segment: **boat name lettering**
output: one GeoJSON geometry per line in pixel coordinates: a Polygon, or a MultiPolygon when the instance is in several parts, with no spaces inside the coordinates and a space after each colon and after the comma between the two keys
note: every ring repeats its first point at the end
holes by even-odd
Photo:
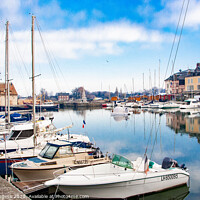
{"type": "Polygon", "coordinates": [[[165,181],[173,179],[178,179],[178,174],[169,174],[171,175],[167,175],[161,176],[161,181],[165,181]]]}
{"type": "Polygon", "coordinates": [[[87,164],[88,162],[88,160],[76,160],[75,159],[74,164],[87,164]]]}

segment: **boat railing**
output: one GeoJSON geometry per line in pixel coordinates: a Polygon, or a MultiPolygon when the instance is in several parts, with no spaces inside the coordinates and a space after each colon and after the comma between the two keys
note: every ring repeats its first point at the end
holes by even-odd
{"type": "MultiPolygon", "coordinates": [[[[68,176],[76,177],[74,176],[82,176],[88,179],[90,179],[90,177],[101,176],[106,176],[104,175],[111,176],[109,175],[119,176],[119,174],[127,174],[127,171],[122,172],[122,171],[118,172],[114,172],[100,173],[81,173],[83,174],[79,173],[75,174],[76,173],[70,174],[72,173],[66,173],[66,172],[64,173],[68,176]]],[[[61,175],[63,174],[61,173],[56,176],[56,173],[59,171],[61,171],[65,169],[63,168],[61,169],[60,169],[56,171],[53,172],[54,177],[56,178],[61,175]]],[[[70,171],[72,170],[74,170],[69,167],[67,167],[70,171]]]]}

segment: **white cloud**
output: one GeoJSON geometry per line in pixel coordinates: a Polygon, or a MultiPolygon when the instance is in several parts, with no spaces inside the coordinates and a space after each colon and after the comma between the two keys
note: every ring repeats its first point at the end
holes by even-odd
{"type": "MultiPolygon", "coordinates": [[[[47,47],[50,51],[56,58],[71,59],[75,59],[85,54],[98,56],[99,55],[105,55],[109,54],[111,55],[121,53],[123,49],[120,44],[121,43],[127,44],[135,42],[146,43],[160,43],[164,42],[168,38],[170,38],[170,35],[164,34],[154,30],[148,30],[143,27],[139,25],[121,21],[120,22],[101,24],[92,27],[72,29],[55,30],[43,32],[42,33],[43,38],[47,47]]],[[[30,33],[27,31],[18,31],[13,34],[15,45],[19,48],[20,52],[24,52],[24,49],[30,41],[30,33]]],[[[36,51],[40,56],[36,61],[40,63],[45,62],[46,58],[42,52],[44,52],[42,43],[39,37],[39,35],[36,30],[35,37],[36,47],[36,51]]],[[[30,63],[30,51],[26,51],[24,56],[25,62],[30,63]]],[[[5,50],[1,50],[2,54],[5,50]]]]}
{"type": "MultiPolygon", "coordinates": [[[[164,9],[154,14],[154,24],[156,24],[161,27],[167,27],[170,25],[177,25],[183,1],[175,0],[172,0],[168,1],[164,1],[163,4],[165,7],[164,9]]],[[[199,27],[200,23],[200,1],[198,0],[190,0],[190,1],[186,17],[185,26],[186,27],[197,29],[199,27]]],[[[180,25],[182,25],[183,18],[185,13],[186,7],[188,1],[185,1],[184,7],[183,11],[180,25]]]]}

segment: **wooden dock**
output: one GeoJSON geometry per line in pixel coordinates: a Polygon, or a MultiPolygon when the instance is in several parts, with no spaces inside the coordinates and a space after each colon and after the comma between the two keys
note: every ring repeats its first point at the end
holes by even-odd
{"type": "Polygon", "coordinates": [[[6,180],[1,177],[0,178],[0,200],[13,200],[11,199],[19,200],[23,199],[24,200],[29,200],[31,199],[27,197],[24,193],[19,190],[14,186],[6,180]]]}
{"type": "Polygon", "coordinates": [[[18,182],[12,182],[13,185],[20,189],[23,193],[27,195],[41,190],[47,188],[44,186],[44,182],[46,181],[28,181],[20,182],[16,181],[18,182]]]}

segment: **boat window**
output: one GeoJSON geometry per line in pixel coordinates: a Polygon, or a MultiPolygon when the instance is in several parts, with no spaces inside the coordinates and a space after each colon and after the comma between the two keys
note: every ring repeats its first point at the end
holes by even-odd
{"type": "Polygon", "coordinates": [[[72,154],[72,150],[71,146],[62,146],[64,147],[60,147],[59,150],[59,154],[62,155],[68,154],[72,154]]]}
{"type": "Polygon", "coordinates": [[[42,158],[49,147],[51,145],[47,144],[45,146],[39,154],[42,158]]]}
{"type": "Polygon", "coordinates": [[[54,156],[58,150],[59,147],[55,146],[48,145],[48,147],[45,147],[41,152],[39,155],[44,158],[53,159],[54,156]]]}
{"type": "Polygon", "coordinates": [[[13,140],[18,139],[16,140],[20,139],[24,139],[32,136],[33,134],[33,129],[29,130],[12,130],[11,135],[9,139],[9,140],[13,140]]]}
{"type": "Polygon", "coordinates": [[[133,165],[132,165],[131,161],[124,157],[119,155],[114,155],[112,160],[112,164],[114,164],[118,166],[126,168],[133,169],[133,165]]]}

